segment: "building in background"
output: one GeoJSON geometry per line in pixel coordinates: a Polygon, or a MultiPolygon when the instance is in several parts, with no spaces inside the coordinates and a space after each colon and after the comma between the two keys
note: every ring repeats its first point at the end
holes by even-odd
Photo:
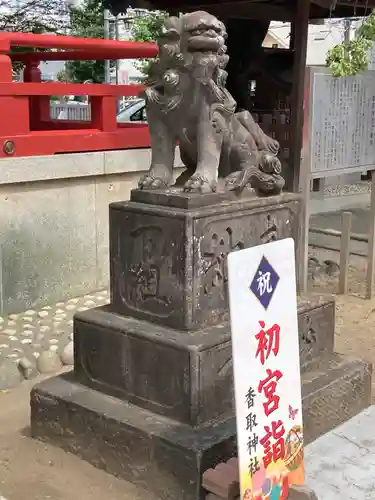
{"type": "MultiPolygon", "coordinates": [[[[309,24],[307,52],[307,65],[325,65],[327,52],[334,46],[342,42],[344,39],[346,27],[344,19],[326,20],[321,24],[309,24]]],[[[288,48],[290,35],[290,23],[272,22],[263,44],[264,47],[269,47],[288,48]]],[[[350,20],[350,31],[349,35],[352,39],[356,29],[361,20],[357,18],[350,20]]]]}

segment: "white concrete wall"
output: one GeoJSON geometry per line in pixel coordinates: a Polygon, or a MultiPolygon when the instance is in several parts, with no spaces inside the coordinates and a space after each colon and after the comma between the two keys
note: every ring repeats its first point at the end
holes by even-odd
{"type": "Polygon", "coordinates": [[[108,262],[108,206],[110,202],[129,199],[130,190],[136,187],[139,177],[147,170],[150,163],[150,150],[146,149],[8,159],[0,159],[0,315],[25,310],[32,307],[87,293],[108,286],[109,277],[108,262]]]}

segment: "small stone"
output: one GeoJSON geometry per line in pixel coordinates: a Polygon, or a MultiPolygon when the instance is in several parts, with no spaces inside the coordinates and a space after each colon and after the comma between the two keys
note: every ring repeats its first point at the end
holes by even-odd
{"type": "Polygon", "coordinates": [[[53,319],[56,321],[63,321],[66,317],[67,316],[66,313],[60,313],[60,314],[55,316],[53,319]]]}
{"type": "Polygon", "coordinates": [[[82,312],[87,310],[89,308],[87,307],[81,307],[77,309],[78,312],[82,312]]]}
{"type": "Polygon", "coordinates": [[[21,336],[26,337],[32,337],[34,333],[32,332],[34,331],[28,330],[23,330],[25,331],[21,332],[21,336]]]}
{"type": "Polygon", "coordinates": [[[28,338],[23,339],[21,340],[21,344],[30,344],[32,343],[32,339],[28,338]]]}
{"type": "Polygon", "coordinates": [[[55,311],[55,315],[59,315],[64,313],[64,311],[60,309],[58,309],[55,311]]]}
{"type": "Polygon", "coordinates": [[[76,309],[76,305],[70,304],[69,303],[66,307],[66,310],[70,310],[68,311],[74,310],[76,309]]]}
{"type": "Polygon", "coordinates": [[[86,300],[88,301],[84,302],[84,306],[91,307],[95,306],[97,304],[92,300],[86,300]]]}
{"type": "Polygon", "coordinates": [[[73,326],[74,322],[72,318],[71,321],[70,319],[67,323],[68,326],[73,326]]]}
{"type": "Polygon", "coordinates": [[[85,294],[84,299],[93,299],[96,297],[92,295],[86,295],[85,294]]]}
{"type": "Polygon", "coordinates": [[[38,312],[38,316],[41,318],[45,318],[46,317],[49,315],[48,311],[44,310],[38,312]]]}
{"type": "Polygon", "coordinates": [[[50,330],[50,326],[45,325],[41,325],[43,326],[40,326],[39,330],[41,331],[39,332],[46,332],[50,330]]]}
{"type": "Polygon", "coordinates": [[[65,306],[66,305],[62,302],[60,302],[56,304],[56,307],[60,308],[65,306]]]}
{"type": "Polygon", "coordinates": [[[59,356],[53,351],[49,350],[47,351],[43,351],[38,358],[37,363],[37,368],[39,372],[43,374],[52,373],[56,372],[60,370],[62,366],[59,356]]]}
{"type": "Polygon", "coordinates": [[[47,311],[52,309],[52,307],[50,306],[46,306],[42,307],[42,309],[43,310],[47,311]]]}
{"type": "Polygon", "coordinates": [[[325,266],[325,271],[327,275],[332,276],[336,276],[339,274],[340,270],[340,268],[338,264],[337,263],[330,260],[325,260],[324,263],[326,267],[325,266]]]}
{"type": "Polygon", "coordinates": [[[49,347],[49,351],[56,352],[57,352],[58,348],[58,345],[52,345],[49,347]]]}
{"type": "MultiPolygon", "coordinates": [[[[76,304],[80,301],[79,300],[78,298],[73,298],[68,300],[68,304],[76,304]]],[[[68,308],[67,306],[66,308],[68,308]]]]}
{"type": "Polygon", "coordinates": [[[74,345],[72,341],[70,341],[65,347],[62,352],[61,355],[61,360],[64,365],[74,365],[74,345]]]}
{"type": "Polygon", "coordinates": [[[18,363],[18,367],[20,371],[24,378],[28,380],[32,379],[36,377],[38,372],[37,371],[36,365],[34,361],[32,361],[26,357],[24,357],[20,359],[18,363]]]}
{"type": "Polygon", "coordinates": [[[40,353],[38,352],[33,352],[32,354],[34,358],[38,359],[40,355],[40,353]]]}
{"type": "Polygon", "coordinates": [[[13,335],[17,333],[15,329],[8,329],[8,328],[4,330],[3,333],[5,333],[7,335],[13,335]]]}
{"type": "Polygon", "coordinates": [[[0,316],[0,324],[3,324],[4,322],[4,318],[0,316]]]}
{"type": "Polygon", "coordinates": [[[12,320],[8,320],[8,326],[15,326],[17,324],[16,321],[12,320]]]}
{"type": "Polygon", "coordinates": [[[32,316],[36,314],[36,311],[32,310],[28,310],[24,313],[26,317],[27,316],[32,316]]]}
{"type": "Polygon", "coordinates": [[[17,320],[19,316],[18,314],[12,314],[8,316],[8,319],[11,320],[17,320]]]}
{"type": "Polygon", "coordinates": [[[4,359],[0,361],[0,390],[5,390],[10,389],[19,385],[23,379],[22,375],[19,370],[16,364],[10,359],[4,359]]]}
{"type": "Polygon", "coordinates": [[[13,348],[12,351],[16,353],[22,353],[22,350],[18,348],[13,348]]]}
{"type": "Polygon", "coordinates": [[[68,337],[69,339],[69,340],[73,341],[74,337],[74,332],[70,333],[68,337]]]}
{"type": "Polygon", "coordinates": [[[22,321],[27,322],[28,322],[33,319],[28,316],[23,316],[22,319],[22,321]]]}
{"type": "Polygon", "coordinates": [[[16,341],[19,339],[15,336],[9,336],[9,340],[12,341],[16,341]]]}
{"type": "Polygon", "coordinates": [[[4,349],[9,348],[9,345],[7,344],[0,344],[0,349],[4,349]]]}
{"type": "Polygon", "coordinates": [[[49,343],[52,345],[54,345],[58,344],[58,340],[57,339],[53,339],[53,338],[49,340],[49,343]]]}
{"type": "Polygon", "coordinates": [[[6,357],[10,359],[14,359],[19,357],[19,354],[15,353],[10,353],[12,354],[8,354],[6,357]]]}

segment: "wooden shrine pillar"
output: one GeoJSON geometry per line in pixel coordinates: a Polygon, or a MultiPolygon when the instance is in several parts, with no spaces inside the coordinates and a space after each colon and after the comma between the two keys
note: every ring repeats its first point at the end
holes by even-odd
{"type": "Polygon", "coordinates": [[[289,191],[298,192],[300,187],[299,183],[303,136],[304,106],[304,91],[307,48],[310,4],[310,0],[296,0],[292,20],[291,29],[290,48],[294,51],[293,68],[293,78],[291,98],[290,103],[291,111],[290,150],[289,156],[290,160],[289,167],[286,177],[287,187],[289,191]]]}

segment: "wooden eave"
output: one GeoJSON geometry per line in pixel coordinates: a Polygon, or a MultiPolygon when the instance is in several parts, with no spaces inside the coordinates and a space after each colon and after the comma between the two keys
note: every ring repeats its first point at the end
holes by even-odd
{"type": "MultiPolygon", "coordinates": [[[[226,0],[222,1],[214,0],[153,0],[152,4],[157,8],[166,10],[172,13],[183,12],[190,12],[196,10],[205,10],[215,15],[224,20],[230,18],[241,18],[280,21],[292,21],[294,17],[295,7],[295,2],[290,0],[226,0]]],[[[375,0],[336,0],[312,0],[310,4],[310,19],[334,17],[345,17],[360,16],[368,14],[375,5],[375,0]]]]}

